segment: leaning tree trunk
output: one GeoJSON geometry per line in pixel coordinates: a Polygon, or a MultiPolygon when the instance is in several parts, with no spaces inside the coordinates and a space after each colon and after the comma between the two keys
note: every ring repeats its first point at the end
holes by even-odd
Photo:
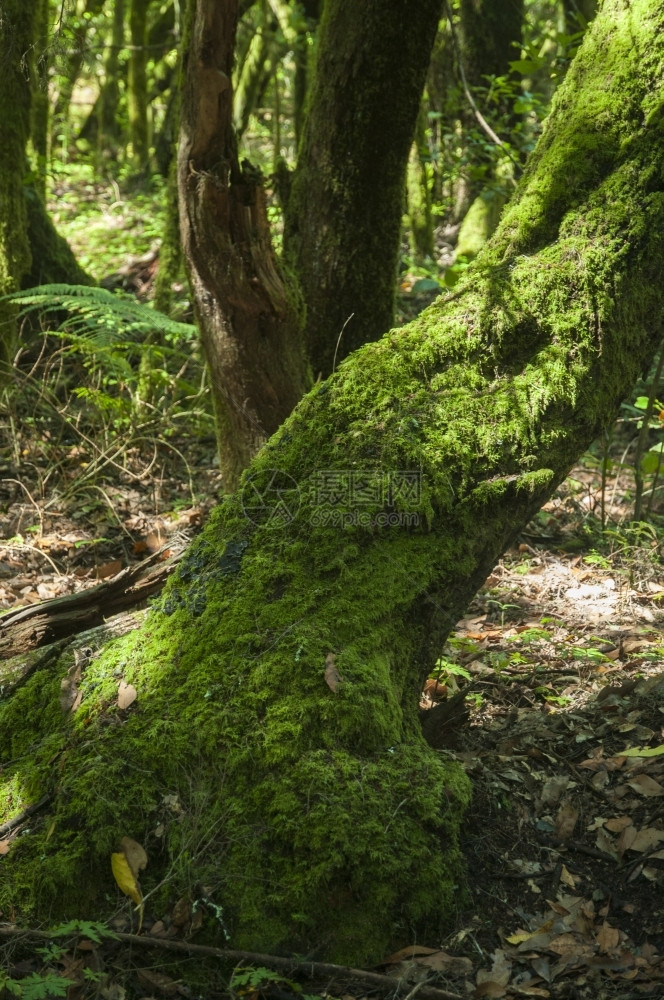
{"type": "Polygon", "coordinates": [[[284,281],[272,250],[261,176],[245,159],[240,166],[232,123],[231,75],[238,0],[193,0],[191,39],[185,59],[178,170],[182,241],[193,292],[195,311],[211,378],[219,441],[220,464],[226,489],[232,488],[257,450],[285,419],[311,383],[300,335],[301,306],[284,281]]]}
{"type": "Polygon", "coordinates": [[[307,308],[306,339],[314,374],[326,377],[345,356],[365,342],[375,340],[392,324],[406,169],[422,92],[441,11],[441,0],[423,0],[415,5],[405,0],[339,0],[325,3],[317,40],[318,54],[308,111],[285,219],[284,251],[300,282],[307,308]]]}
{"type": "MultiPolygon", "coordinates": [[[[0,121],[0,296],[16,291],[31,264],[30,247],[27,234],[26,205],[24,191],[27,141],[30,135],[31,73],[33,61],[33,44],[39,6],[38,0],[6,0],[0,7],[0,121]]],[[[0,364],[9,362],[13,356],[16,334],[14,309],[9,303],[0,299],[0,364]]]]}
{"type": "MultiPolygon", "coordinates": [[[[111,881],[105,858],[122,835],[145,841],[152,860],[143,880],[145,891],[166,879],[163,896],[204,885],[235,946],[314,953],[352,961],[375,961],[391,943],[404,944],[453,912],[458,877],[457,825],[469,789],[462,772],[424,743],[417,722],[417,695],[446,635],[496,560],[596,435],[614,419],[621,401],[659,342],[664,301],[664,111],[660,74],[664,56],[664,0],[605,0],[556,100],[546,130],[498,230],[456,287],[408,326],[359,351],[309,394],[255,460],[239,491],[222,502],[141,629],[67,677],[81,693],[80,707],[61,707],[63,667],[38,666],[0,707],[0,800],[10,815],[48,794],[52,797],[3,861],[0,909],[47,919],[58,913],[98,917],[111,881]],[[138,698],[129,710],[116,705],[119,680],[133,684],[138,698]]],[[[216,65],[206,70],[224,95],[225,82],[216,65]]],[[[207,184],[194,160],[195,184],[207,184]]]]}

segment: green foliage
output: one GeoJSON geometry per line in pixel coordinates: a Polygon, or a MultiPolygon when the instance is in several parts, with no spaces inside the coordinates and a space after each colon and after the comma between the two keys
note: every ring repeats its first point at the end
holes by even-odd
{"type": "Polygon", "coordinates": [[[50,937],[55,938],[76,935],[86,938],[100,945],[103,939],[112,939],[116,938],[116,934],[112,931],[103,922],[75,919],[59,925],[53,928],[49,931],[50,937]]]}
{"type": "Polygon", "coordinates": [[[236,991],[242,995],[265,989],[271,986],[286,988],[289,993],[293,993],[305,1000],[318,1000],[315,996],[303,993],[301,985],[294,981],[286,978],[273,970],[262,967],[239,967],[234,970],[230,984],[231,991],[236,991]]]}
{"type": "Polygon", "coordinates": [[[96,350],[127,348],[137,341],[157,335],[171,345],[194,340],[196,333],[195,326],[177,321],[137,301],[133,296],[92,286],[65,285],[51,284],[11,294],[5,297],[20,308],[20,315],[25,316],[36,311],[43,315],[67,313],[67,317],[60,321],[58,329],[71,338],[75,336],[85,338],[96,350]]]}
{"type": "MultiPolygon", "coordinates": [[[[56,409],[63,409],[57,401],[66,397],[65,406],[72,409],[79,400],[79,418],[74,424],[95,436],[101,434],[106,446],[117,432],[140,428],[145,433],[150,423],[158,425],[161,438],[170,437],[169,424],[172,418],[183,414],[193,421],[203,415],[206,427],[211,424],[203,381],[203,367],[198,348],[196,329],[192,324],[178,322],[124,293],[114,293],[98,287],[61,285],[46,285],[7,296],[24,317],[37,314],[46,328],[45,337],[60,344],[59,353],[65,364],[58,366],[54,362],[58,355],[52,348],[46,352],[43,379],[36,387],[41,407],[51,398],[56,409]]],[[[37,419],[38,412],[24,416],[26,421],[37,419]]]]}
{"type": "Polygon", "coordinates": [[[46,973],[42,974],[34,973],[20,980],[7,977],[0,970],[0,990],[6,990],[8,994],[21,1000],[54,1000],[66,997],[68,988],[76,985],[73,981],[53,973],[46,973]]]}
{"type": "Polygon", "coordinates": [[[443,681],[447,678],[452,677],[462,677],[468,680],[471,680],[471,674],[466,668],[445,658],[442,657],[437,661],[435,670],[429,675],[437,680],[443,681]]]}

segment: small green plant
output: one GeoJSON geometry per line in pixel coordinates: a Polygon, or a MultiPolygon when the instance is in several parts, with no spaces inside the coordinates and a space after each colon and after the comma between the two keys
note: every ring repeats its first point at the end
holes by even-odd
{"type": "Polygon", "coordinates": [[[275,971],[262,967],[247,967],[234,970],[229,989],[242,995],[256,991],[271,985],[278,987],[286,986],[289,990],[301,996],[302,1000],[318,1000],[313,995],[303,994],[301,985],[284,977],[275,971]]]}
{"type": "Polygon", "coordinates": [[[107,939],[112,939],[116,938],[116,934],[103,923],[98,921],[72,920],[64,924],[58,925],[50,930],[49,933],[52,938],[56,938],[75,935],[86,938],[99,945],[105,937],[107,939]]]}
{"type": "Polygon", "coordinates": [[[76,985],[73,981],[52,973],[46,973],[42,975],[34,973],[20,980],[10,978],[0,971],[0,991],[4,990],[11,996],[16,997],[20,1000],[54,1000],[54,998],[63,998],[67,996],[68,987],[76,985]]]}
{"type": "Polygon", "coordinates": [[[437,662],[435,671],[430,675],[434,679],[443,681],[448,677],[462,677],[469,680],[471,676],[470,672],[464,667],[451,661],[441,657],[437,662]]]}
{"type": "Polygon", "coordinates": [[[531,627],[514,636],[506,637],[510,640],[519,640],[525,644],[538,641],[549,640],[551,637],[551,633],[547,630],[543,628],[531,627]]]}

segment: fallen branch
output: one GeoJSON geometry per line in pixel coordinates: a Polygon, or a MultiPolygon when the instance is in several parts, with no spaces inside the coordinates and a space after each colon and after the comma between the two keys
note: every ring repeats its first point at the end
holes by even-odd
{"type": "MultiPolygon", "coordinates": [[[[412,990],[412,984],[396,978],[362,969],[321,962],[300,960],[259,953],[192,944],[191,942],[120,932],[115,932],[113,936],[122,941],[143,947],[157,947],[167,950],[199,955],[234,963],[243,962],[272,968],[290,973],[298,972],[311,979],[319,977],[330,977],[334,979],[353,979],[370,985],[389,989],[393,993],[401,993],[412,990]]],[[[0,937],[22,937],[50,940],[53,936],[48,932],[19,928],[12,925],[0,925],[0,937]]],[[[418,983],[418,996],[423,1000],[462,1000],[461,995],[418,983]]]]}
{"type": "Polygon", "coordinates": [[[163,550],[151,556],[136,566],[126,568],[109,580],[89,589],[11,611],[0,618],[0,660],[23,654],[101,624],[110,616],[137,606],[160,591],[180,558],[179,554],[163,562],[163,550]]]}

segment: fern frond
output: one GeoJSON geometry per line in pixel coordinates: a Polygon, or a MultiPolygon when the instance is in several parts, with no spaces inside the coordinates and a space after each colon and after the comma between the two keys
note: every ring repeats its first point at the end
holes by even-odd
{"type": "Polygon", "coordinates": [[[177,321],[123,293],[114,293],[101,287],[58,284],[49,284],[13,293],[3,297],[19,306],[21,317],[36,311],[46,315],[67,313],[64,320],[58,314],[58,330],[92,340],[98,348],[117,345],[119,337],[129,341],[140,341],[150,334],[160,334],[161,338],[173,342],[192,339],[196,332],[195,326],[177,321]]]}

